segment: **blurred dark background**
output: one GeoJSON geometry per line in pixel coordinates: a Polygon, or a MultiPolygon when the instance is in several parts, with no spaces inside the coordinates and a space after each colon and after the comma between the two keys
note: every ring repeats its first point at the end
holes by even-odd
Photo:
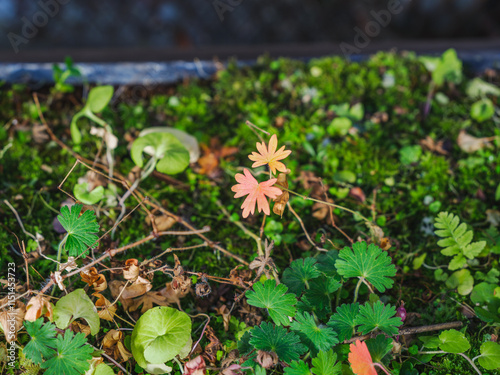
{"type": "Polygon", "coordinates": [[[314,45],[322,52],[340,53],[352,45],[354,52],[369,52],[374,49],[395,47],[410,48],[416,43],[420,48],[442,41],[466,41],[467,45],[500,48],[500,0],[286,0],[272,2],[268,0],[186,0],[182,1],[154,0],[0,0],[0,61],[60,60],[69,53],[83,60],[163,60],[198,56],[205,58],[210,54],[237,55],[260,53],[270,50],[281,51],[286,54],[314,53],[314,45]],[[358,31],[371,33],[368,43],[354,43],[358,31]]]}

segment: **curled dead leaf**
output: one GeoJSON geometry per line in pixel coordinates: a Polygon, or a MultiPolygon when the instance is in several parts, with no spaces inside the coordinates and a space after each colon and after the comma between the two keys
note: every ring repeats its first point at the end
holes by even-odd
{"type": "Polygon", "coordinates": [[[258,353],[257,358],[256,358],[258,363],[263,367],[267,369],[273,367],[278,363],[278,359],[277,354],[273,352],[269,352],[261,350],[259,350],[258,353]]]}
{"type": "Polygon", "coordinates": [[[108,331],[103,339],[103,348],[106,353],[114,358],[120,362],[125,362],[129,360],[133,355],[127,350],[123,344],[123,332],[113,329],[108,331]]]}
{"type": "Polygon", "coordinates": [[[202,356],[198,356],[184,364],[184,375],[205,375],[206,371],[206,365],[204,360],[202,356]]]}
{"type": "Polygon", "coordinates": [[[125,279],[131,281],[135,281],[139,275],[139,266],[138,268],[139,263],[137,259],[127,259],[125,262],[125,266],[123,269],[123,275],[125,279]]]}
{"type": "Polygon", "coordinates": [[[92,267],[79,273],[83,281],[86,282],[88,285],[93,287],[96,292],[100,292],[105,290],[107,287],[107,282],[105,276],[101,274],[98,274],[96,268],[92,267]]]}
{"type": "MultiPolygon", "coordinates": [[[[161,214],[153,216],[154,223],[157,231],[161,232],[169,229],[177,223],[176,219],[170,216],[164,214],[161,214]]],[[[150,216],[147,216],[145,222],[149,225],[151,225],[151,220],[150,216]]]]}
{"type": "Polygon", "coordinates": [[[73,321],[71,327],[72,331],[76,333],[82,333],[87,337],[91,332],[90,326],[89,326],[85,324],[81,324],[81,323],[77,321],[73,321]]]}
{"type": "Polygon", "coordinates": [[[287,174],[283,173],[280,173],[277,178],[277,183],[276,181],[275,186],[282,190],[282,194],[277,197],[273,200],[275,203],[273,207],[273,212],[278,215],[282,216],[286,207],[286,205],[289,200],[289,192],[282,189],[280,187],[288,188],[287,174]]]}
{"type": "Polygon", "coordinates": [[[95,305],[97,309],[99,318],[109,321],[113,321],[115,313],[116,313],[117,307],[116,305],[111,305],[110,301],[105,298],[102,294],[98,293],[96,293],[92,294],[98,298],[98,299],[95,303],[95,305]]]}
{"type": "Polygon", "coordinates": [[[31,298],[26,307],[26,313],[24,319],[28,321],[34,321],[43,316],[48,318],[52,321],[53,313],[52,306],[48,300],[44,296],[40,294],[35,296],[31,298]]]}

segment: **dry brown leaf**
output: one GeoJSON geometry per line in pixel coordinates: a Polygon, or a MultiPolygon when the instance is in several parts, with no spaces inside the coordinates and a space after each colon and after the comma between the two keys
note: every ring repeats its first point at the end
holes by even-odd
{"type": "Polygon", "coordinates": [[[37,144],[41,144],[47,142],[50,138],[47,132],[46,131],[46,125],[38,123],[34,123],[32,129],[33,139],[37,144]]]}
{"type": "Polygon", "coordinates": [[[429,136],[426,137],[426,138],[419,141],[419,143],[424,150],[428,150],[432,152],[435,152],[442,155],[447,155],[448,151],[443,148],[444,144],[444,141],[442,140],[436,142],[434,139],[429,136]]]}
{"type": "Polygon", "coordinates": [[[217,314],[222,316],[223,318],[224,330],[227,332],[229,329],[229,324],[231,316],[230,312],[226,305],[222,305],[221,307],[215,309],[217,314]]]}
{"type": "Polygon", "coordinates": [[[120,300],[123,304],[125,300],[128,300],[140,296],[151,290],[152,286],[149,281],[139,276],[133,284],[128,286],[122,291],[126,283],[127,282],[117,280],[113,280],[109,285],[111,293],[113,298],[117,298],[121,292],[120,300]]]}
{"type": "MultiPolygon", "coordinates": [[[[158,232],[166,231],[176,224],[176,219],[171,216],[170,216],[163,214],[158,214],[160,215],[155,215],[153,221],[154,219],[155,226],[158,232]]],[[[146,224],[151,225],[151,220],[150,216],[147,216],[145,222],[146,220],[146,224]]]]}
{"type": "Polygon", "coordinates": [[[209,344],[206,345],[204,351],[203,356],[211,363],[215,363],[217,358],[217,351],[222,350],[222,345],[220,341],[211,327],[207,325],[205,333],[206,337],[209,341],[209,344]]]}
{"type": "MultiPolygon", "coordinates": [[[[15,304],[13,310],[4,311],[0,312],[0,324],[2,327],[4,334],[6,331],[6,341],[9,343],[17,339],[17,333],[23,326],[23,322],[26,310],[25,304],[17,300],[15,304]]],[[[4,303],[2,305],[6,303],[8,297],[3,299],[4,303]]]]}
{"type": "Polygon", "coordinates": [[[273,212],[278,215],[282,216],[286,207],[286,205],[289,200],[289,192],[282,189],[278,186],[283,186],[284,188],[288,188],[289,184],[288,186],[287,175],[284,173],[280,173],[277,178],[277,182],[276,182],[275,186],[281,189],[283,193],[273,200],[275,203],[273,207],[273,212]]]}
{"type": "Polygon", "coordinates": [[[457,144],[464,152],[471,153],[475,152],[485,147],[490,148],[493,146],[489,143],[497,137],[490,137],[478,138],[468,134],[465,130],[461,130],[457,139],[457,144]]]}
{"type": "Polygon", "coordinates": [[[49,301],[44,296],[40,295],[35,295],[37,296],[32,297],[28,303],[26,307],[26,313],[24,317],[25,321],[34,321],[42,316],[47,317],[52,321],[53,313],[52,307],[49,301]]]}
{"type": "Polygon", "coordinates": [[[125,279],[130,281],[134,281],[138,278],[139,274],[139,266],[138,268],[139,263],[137,259],[128,259],[125,261],[125,265],[123,269],[123,275],[125,279]]]}
{"type": "Polygon", "coordinates": [[[98,314],[99,318],[109,321],[113,321],[114,320],[114,316],[117,309],[117,305],[111,305],[110,301],[105,298],[102,294],[98,293],[97,293],[92,294],[98,298],[98,299],[95,303],[95,305],[98,311],[98,314]]]}
{"type": "Polygon", "coordinates": [[[108,331],[103,339],[103,348],[106,353],[114,358],[120,362],[125,362],[129,360],[133,355],[127,350],[123,344],[123,332],[113,329],[108,331]]]}
{"type": "Polygon", "coordinates": [[[91,332],[90,326],[86,325],[76,321],[73,321],[72,324],[71,328],[73,332],[78,333],[82,333],[87,337],[91,332]]]}
{"type": "Polygon", "coordinates": [[[380,239],[380,246],[382,250],[387,251],[391,248],[392,245],[390,239],[388,237],[384,237],[380,239]]]}
{"type": "Polygon", "coordinates": [[[91,267],[90,269],[80,272],[80,275],[83,281],[94,288],[94,291],[99,292],[104,291],[107,287],[107,282],[105,276],[101,274],[98,274],[96,269],[95,267],[91,267]]]}

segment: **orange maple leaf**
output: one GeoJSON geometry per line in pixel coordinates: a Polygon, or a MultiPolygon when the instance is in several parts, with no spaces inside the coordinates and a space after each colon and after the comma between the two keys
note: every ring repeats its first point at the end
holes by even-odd
{"type": "Polygon", "coordinates": [[[282,191],[276,187],[272,187],[277,180],[276,177],[267,181],[259,183],[245,167],[244,174],[236,174],[235,178],[238,184],[232,186],[231,190],[236,193],[234,197],[237,198],[248,195],[241,207],[244,210],[242,215],[245,219],[250,213],[254,214],[255,210],[255,204],[257,203],[259,212],[263,211],[266,215],[270,215],[270,208],[266,196],[273,199],[282,194],[282,191]]]}
{"type": "Polygon", "coordinates": [[[276,170],[282,172],[286,172],[286,168],[284,164],[278,161],[283,159],[290,155],[291,150],[285,150],[285,146],[283,146],[277,151],[276,151],[278,143],[277,137],[274,133],[271,138],[269,142],[269,146],[267,148],[264,142],[261,143],[257,142],[256,146],[259,153],[253,152],[248,158],[254,162],[252,166],[253,168],[264,165],[268,164],[273,174],[276,174],[276,170]]]}
{"type": "Polygon", "coordinates": [[[351,366],[352,370],[355,375],[377,375],[373,361],[367,347],[366,343],[356,340],[355,344],[350,344],[350,352],[348,356],[348,360],[351,366]]]}

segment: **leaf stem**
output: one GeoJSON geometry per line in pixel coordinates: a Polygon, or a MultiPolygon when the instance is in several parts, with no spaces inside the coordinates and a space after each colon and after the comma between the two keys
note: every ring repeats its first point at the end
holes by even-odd
{"type": "Polygon", "coordinates": [[[378,367],[384,371],[386,375],[391,375],[391,373],[381,364],[377,362],[373,363],[373,365],[377,367],[378,367]]]}
{"type": "Polygon", "coordinates": [[[360,277],[355,289],[354,295],[354,299],[353,303],[356,303],[358,298],[359,289],[362,283],[363,283],[364,277],[360,277]]]}
{"type": "Polygon", "coordinates": [[[357,215],[367,222],[372,222],[360,213],[356,211],[351,210],[345,207],[328,202],[303,195],[284,187],[278,184],[273,185],[292,194],[293,194],[298,196],[306,200],[314,201],[315,202],[320,203],[346,211],[354,215],[357,215]]]}

